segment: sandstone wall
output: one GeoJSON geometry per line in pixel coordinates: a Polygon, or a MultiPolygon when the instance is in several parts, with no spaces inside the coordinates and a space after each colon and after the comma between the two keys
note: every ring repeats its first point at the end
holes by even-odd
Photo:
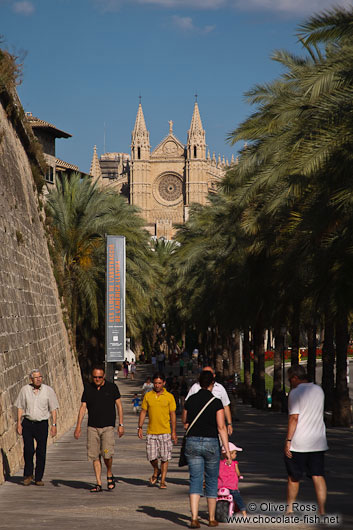
{"type": "Polygon", "coordinates": [[[44,382],[55,388],[60,404],[58,419],[58,436],[62,435],[75,421],[80,401],[82,386],[80,371],[75,355],[70,348],[55,281],[51,266],[44,229],[41,221],[30,164],[23,145],[24,141],[21,134],[22,142],[6,116],[3,107],[0,103],[0,452],[0,484],[5,476],[12,473],[22,465],[22,439],[16,433],[16,409],[13,404],[21,387],[28,382],[28,375],[31,369],[39,368],[44,376],[44,382]]]}

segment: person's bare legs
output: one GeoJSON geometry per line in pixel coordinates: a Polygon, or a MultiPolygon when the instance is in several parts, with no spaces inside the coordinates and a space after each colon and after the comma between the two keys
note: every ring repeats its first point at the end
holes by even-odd
{"type": "Polygon", "coordinates": [[[320,515],[324,515],[325,513],[325,506],[327,495],[327,490],[325,478],[322,476],[312,476],[313,481],[316,494],[319,511],[320,515]]]}
{"type": "Polygon", "coordinates": [[[101,469],[102,469],[100,457],[98,459],[93,461],[93,466],[96,478],[96,484],[101,486],[102,485],[101,476],[101,469]]]}
{"type": "Polygon", "coordinates": [[[191,516],[192,520],[196,521],[198,518],[198,514],[200,495],[198,494],[190,494],[189,496],[190,502],[191,516]]]}
{"type": "Polygon", "coordinates": [[[168,461],[161,461],[161,480],[160,484],[163,485],[165,484],[166,474],[167,476],[168,465],[168,461]]]}
{"type": "Polygon", "coordinates": [[[291,478],[293,477],[288,476],[287,493],[287,513],[292,513],[293,511],[293,502],[295,501],[298,494],[299,488],[299,481],[295,481],[291,478]]]}
{"type": "Polygon", "coordinates": [[[153,468],[153,478],[157,479],[159,470],[158,467],[158,459],[157,459],[150,461],[150,462],[153,468]]]}
{"type": "Polygon", "coordinates": [[[207,498],[208,509],[209,515],[209,520],[211,521],[215,521],[216,502],[218,500],[215,498],[207,498]]]}

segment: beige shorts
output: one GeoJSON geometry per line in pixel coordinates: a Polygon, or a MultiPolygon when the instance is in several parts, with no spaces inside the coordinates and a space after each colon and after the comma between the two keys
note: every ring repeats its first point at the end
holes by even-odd
{"type": "Polygon", "coordinates": [[[100,455],[106,459],[113,457],[114,451],[114,427],[110,426],[102,428],[89,427],[87,433],[87,452],[88,460],[93,461],[98,460],[100,455]]]}

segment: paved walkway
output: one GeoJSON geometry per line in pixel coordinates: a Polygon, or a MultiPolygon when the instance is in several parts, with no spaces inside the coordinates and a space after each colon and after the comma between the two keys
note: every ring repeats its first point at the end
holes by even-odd
{"type": "MultiPolygon", "coordinates": [[[[119,380],[118,384],[123,397],[125,416],[126,435],[117,442],[117,452],[114,465],[114,474],[119,478],[115,490],[108,493],[104,479],[104,492],[97,494],[89,493],[89,487],[95,482],[90,463],[86,460],[85,437],[76,442],[73,436],[73,429],[49,447],[46,467],[44,488],[34,486],[24,487],[21,483],[21,471],[0,487],[0,527],[8,530],[33,528],[40,530],[49,528],[53,530],[72,529],[92,530],[104,527],[108,529],[157,529],[187,527],[190,517],[188,502],[188,477],[187,468],[177,468],[179,447],[174,448],[174,457],[167,476],[168,490],[162,490],[146,485],[152,471],[145,455],[145,443],[137,438],[136,431],[137,421],[130,404],[133,393],[141,387],[145,373],[138,367],[137,381],[119,380]]],[[[255,516],[279,516],[285,499],[286,478],[282,458],[282,448],[285,432],[286,418],[283,414],[259,411],[239,403],[233,440],[245,450],[239,454],[239,465],[244,478],[241,484],[241,492],[250,512],[249,502],[255,507],[255,516]]],[[[328,429],[330,450],[327,457],[327,477],[329,493],[327,508],[328,513],[342,515],[340,528],[353,529],[353,502],[349,493],[352,489],[352,456],[353,452],[352,429],[328,429]]],[[[274,523],[264,524],[255,523],[220,525],[220,529],[241,527],[253,530],[261,528],[281,528],[318,529],[318,525],[274,523]]],[[[307,480],[302,483],[299,501],[302,506],[314,503],[315,499],[311,482],[307,480]]],[[[201,529],[207,526],[206,500],[201,499],[201,529]]],[[[297,515],[303,519],[304,515],[314,515],[309,510],[297,515]]],[[[178,431],[182,436],[182,427],[179,419],[178,431]]]]}

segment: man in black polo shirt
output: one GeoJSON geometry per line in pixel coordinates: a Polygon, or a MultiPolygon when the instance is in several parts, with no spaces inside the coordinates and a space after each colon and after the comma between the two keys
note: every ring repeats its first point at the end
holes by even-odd
{"type": "Polygon", "coordinates": [[[105,380],[105,372],[103,367],[99,366],[92,369],[92,376],[93,382],[84,385],[84,391],[81,400],[81,405],[78,416],[74,437],[78,440],[81,434],[81,425],[87,409],[88,411],[88,420],[87,445],[88,459],[93,462],[93,466],[96,477],[96,485],[89,491],[94,492],[102,492],[101,471],[101,457],[103,457],[107,470],[107,487],[109,491],[115,489],[115,484],[112,472],[112,460],[114,452],[114,430],[116,419],[116,406],[119,418],[118,435],[120,437],[124,435],[123,417],[123,411],[120,393],[116,385],[105,380]]]}

